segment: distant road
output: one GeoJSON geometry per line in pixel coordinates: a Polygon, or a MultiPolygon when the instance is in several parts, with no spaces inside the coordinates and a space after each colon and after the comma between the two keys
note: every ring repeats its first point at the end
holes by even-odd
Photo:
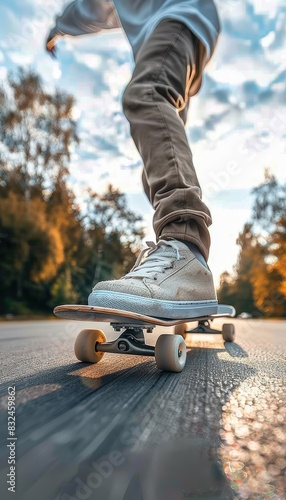
{"type": "MultiPolygon", "coordinates": [[[[189,335],[187,341],[189,348],[186,366],[182,374],[162,373],[157,369],[153,358],[107,354],[98,365],[80,364],[74,356],[73,345],[77,332],[93,324],[57,320],[53,321],[0,322],[1,368],[0,405],[1,452],[0,457],[0,499],[29,500],[154,500],[258,498],[286,499],[286,392],[286,321],[236,320],[237,338],[234,344],[224,344],[220,336],[189,335]],[[16,394],[16,494],[7,491],[8,436],[7,421],[7,390],[15,385],[16,394]]],[[[158,334],[169,331],[158,328],[148,339],[153,345],[158,334]]],[[[115,336],[111,329],[102,323],[109,339],[115,336]]],[[[213,325],[220,326],[218,319],[213,325]]]]}

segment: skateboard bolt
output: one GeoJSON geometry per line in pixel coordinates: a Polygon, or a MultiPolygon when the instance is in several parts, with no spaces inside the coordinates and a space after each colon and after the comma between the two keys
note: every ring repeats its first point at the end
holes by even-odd
{"type": "Polygon", "coordinates": [[[120,341],[118,344],[118,349],[121,351],[127,351],[129,348],[128,344],[124,341],[120,341]]]}
{"type": "Polygon", "coordinates": [[[178,350],[178,356],[181,357],[182,355],[182,351],[180,350],[178,350]]]}

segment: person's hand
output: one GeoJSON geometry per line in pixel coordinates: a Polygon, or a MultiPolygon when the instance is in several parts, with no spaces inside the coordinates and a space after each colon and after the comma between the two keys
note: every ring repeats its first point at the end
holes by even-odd
{"type": "Polygon", "coordinates": [[[47,38],[46,43],[46,49],[49,54],[54,58],[56,58],[56,45],[57,41],[60,37],[59,36],[56,32],[55,28],[53,29],[52,29],[47,38]]]}

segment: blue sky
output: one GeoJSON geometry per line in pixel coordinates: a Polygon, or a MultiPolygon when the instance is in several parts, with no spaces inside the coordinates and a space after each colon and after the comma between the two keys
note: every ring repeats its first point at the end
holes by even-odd
{"type": "MultiPolygon", "coordinates": [[[[210,264],[217,283],[222,270],[231,270],[237,255],[236,238],[250,214],[251,199],[249,190],[262,181],[265,166],[270,168],[280,180],[285,180],[286,132],[286,0],[216,0],[223,28],[216,52],[206,71],[203,86],[198,96],[192,99],[188,117],[187,132],[205,199],[211,210],[213,217],[210,264]]],[[[129,135],[129,125],[122,112],[121,99],[124,89],[130,78],[133,65],[132,55],[125,35],[119,30],[107,34],[60,41],[57,61],[53,61],[44,51],[45,36],[52,26],[55,14],[60,13],[67,2],[60,0],[25,0],[3,0],[0,6],[0,80],[5,79],[8,70],[15,69],[19,64],[32,66],[42,77],[48,88],[59,87],[75,95],[77,101],[75,115],[79,123],[81,145],[73,152],[71,168],[74,187],[80,199],[84,186],[92,186],[95,191],[103,191],[109,181],[126,193],[130,207],[144,215],[147,228],[147,239],[154,238],[152,231],[152,213],[141,187],[141,159],[129,135]]]]}

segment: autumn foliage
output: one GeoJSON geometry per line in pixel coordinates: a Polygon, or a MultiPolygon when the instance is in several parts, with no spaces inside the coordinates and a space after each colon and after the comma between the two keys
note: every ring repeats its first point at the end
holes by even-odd
{"type": "Polygon", "coordinates": [[[247,312],[258,317],[262,316],[279,317],[286,315],[286,185],[279,184],[277,179],[266,169],[264,182],[253,190],[253,206],[251,222],[246,223],[238,238],[237,243],[240,249],[238,259],[233,275],[226,272],[222,274],[218,295],[220,302],[231,303],[236,307],[238,313],[247,312]]]}
{"type": "Polygon", "coordinates": [[[80,208],[70,184],[69,164],[71,153],[78,144],[77,124],[73,119],[74,97],[57,90],[53,93],[46,91],[38,76],[32,72],[20,69],[17,75],[11,75],[5,87],[0,88],[0,245],[0,313],[28,313],[32,311],[51,311],[52,307],[60,303],[85,303],[95,281],[120,276],[130,268],[135,258],[135,253],[143,235],[141,218],[128,210],[124,195],[109,185],[106,193],[100,195],[90,190],[83,194],[84,202],[80,208]]]}

